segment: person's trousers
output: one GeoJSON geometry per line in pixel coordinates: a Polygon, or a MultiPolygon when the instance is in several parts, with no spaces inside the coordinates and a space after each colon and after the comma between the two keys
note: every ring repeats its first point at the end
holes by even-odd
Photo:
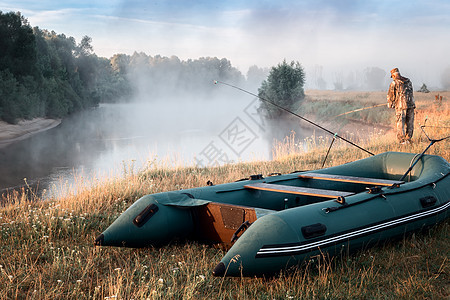
{"type": "Polygon", "coordinates": [[[397,137],[400,142],[406,141],[410,141],[413,135],[414,127],[414,108],[407,108],[409,109],[396,111],[397,131],[397,137]]]}

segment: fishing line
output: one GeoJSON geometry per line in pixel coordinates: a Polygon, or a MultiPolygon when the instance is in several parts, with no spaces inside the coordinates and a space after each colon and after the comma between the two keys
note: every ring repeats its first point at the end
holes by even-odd
{"type": "MultiPolygon", "coordinates": [[[[216,80],[215,79],[214,83],[217,84],[219,83],[234,88],[251,95],[256,97],[263,101],[271,104],[276,107],[297,117],[317,127],[334,136],[335,134],[331,131],[295,113],[273,102],[263,98],[253,93],[236,86],[223,82],[216,80]]],[[[373,156],[376,155],[369,151],[346,139],[336,134],[336,137],[337,137],[346,142],[359,149],[364,151],[369,154],[373,156]]]]}
{"type": "Polygon", "coordinates": [[[428,126],[423,125],[423,126],[420,127],[436,128],[449,129],[450,129],[450,127],[444,126],[436,126],[426,125],[428,126]]]}

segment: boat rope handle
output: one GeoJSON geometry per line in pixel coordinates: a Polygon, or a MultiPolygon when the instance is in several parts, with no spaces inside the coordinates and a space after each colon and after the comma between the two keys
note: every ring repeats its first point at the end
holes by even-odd
{"type": "Polygon", "coordinates": [[[231,239],[231,243],[233,243],[240,237],[239,234],[242,231],[244,231],[249,228],[252,223],[251,224],[248,220],[244,222],[239,226],[239,227],[234,233],[231,239]]]}

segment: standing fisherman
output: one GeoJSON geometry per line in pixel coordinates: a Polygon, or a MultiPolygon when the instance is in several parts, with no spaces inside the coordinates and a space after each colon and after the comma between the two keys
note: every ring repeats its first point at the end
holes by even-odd
{"type": "Polygon", "coordinates": [[[400,75],[398,68],[393,68],[390,72],[393,80],[390,85],[387,96],[387,106],[390,108],[395,108],[396,116],[397,137],[400,144],[411,143],[414,127],[414,112],[415,106],[412,83],[409,79],[400,75]]]}

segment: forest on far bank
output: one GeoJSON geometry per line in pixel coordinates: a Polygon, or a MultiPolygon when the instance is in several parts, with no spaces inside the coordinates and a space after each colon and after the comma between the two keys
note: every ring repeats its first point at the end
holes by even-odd
{"type": "Polygon", "coordinates": [[[92,39],[85,35],[79,43],[72,37],[36,27],[31,27],[27,19],[18,12],[0,12],[0,120],[15,124],[19,119],[29,119],[37,117],[62,118],[75,112],[95,106],[103,102],[119,102],[126,101],[138,93],[151,97],[158,97],[169,92],[175,96],[184,96],[187,92],[203,97],[208,95],[214,87],[212,80],[223,80],[244,84],[256,79],[256,86],[267,76],[268,71],[254,67],[250,67],[247,80],[227,59],[210,58],[182,61],[175,56],[169,58],[157,55],[152,57],[143,53],[134,53],[133,55],[117,54],[110,58],[97,57],[91,44],[92,39]]]}
{"type": "Polygon", "coordinates": [[[108,59],[97,57],[93,52],[90,38],[86,35],[78,45],[74,38],[36,27],[32,28],[26,19],[19,13],[10,12],[5,14],[0,11],[0,119],[14,124],[18,119],[29,119],[37,117],[62,118],[71,113],[97,105],[102,99],[110,97],[120,97],[130,92],[126,81],[115,74],[108,59]]]}

